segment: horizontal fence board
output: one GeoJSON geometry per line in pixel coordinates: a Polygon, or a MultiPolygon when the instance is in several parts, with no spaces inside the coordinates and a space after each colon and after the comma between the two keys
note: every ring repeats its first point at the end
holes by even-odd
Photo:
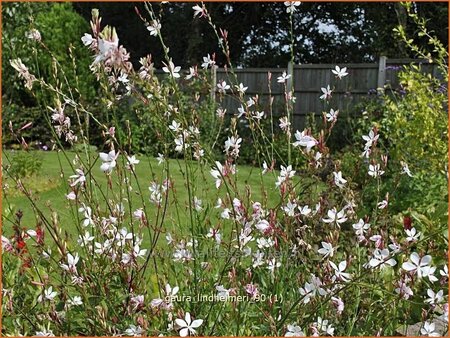
{"type": "MultiPolygon", "coordinates": [[[[292,77],[286,84],[278,82],[277,78],[284,72],[289,72],[289,66],[282,68],[259,68],[231,69],[216,68],[216,83],[223,81],[229,83],[235,83],[235,79],[248,88],[246,92],[246,100],[250,97],[258,96],[259,111],[263,109],[267,118],[269,115],[269,98],[273,96],[273,116],[278,119],[280,115],[285,114],[285,88],[292,88],[296,99],[293,113],[293,127],[299,129],[304,125],[307,117],[312,114],[319,116],[327,109],[338,109],[343,113],[354,107],[368,96],[377,92],[377,83],[383,83],[394,90],[401,89],[398,73],[406,66],[413,64],[419,65],[424,73],[429,73],[438,78],[443,79],[437,66],[422,59],[386,59],[381,63],[338,63],[341,68],[346,67],[349,74],[339,81],[332,72],[337,64],[301,64],[292,66],[292,77]],[[320,98],[322,94],[321,88],[329,85],[333,90],[332,98],[327,106],[320,98]],[[269,72],[271,76],[270,87],[268,81],[269,72]]],[[[215,98],[216,102],[230,114],[237,114],[240,103],[230,96],[217,93],[217,87],[214,87],[215,93],[211,93],[215,98]]],[[[161,70],[156,70],[155,74],[159,77],[165,76],[161,70]]]]}

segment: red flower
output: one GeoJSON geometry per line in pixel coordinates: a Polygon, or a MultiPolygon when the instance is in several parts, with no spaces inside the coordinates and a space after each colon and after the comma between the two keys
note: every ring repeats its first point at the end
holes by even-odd
{"type": "Polygon", "coordinates": [[[405,230],[411,230],[412,226],[412,219],[408,216],[404,216],[403,221],[403,225],[405,230]]]}

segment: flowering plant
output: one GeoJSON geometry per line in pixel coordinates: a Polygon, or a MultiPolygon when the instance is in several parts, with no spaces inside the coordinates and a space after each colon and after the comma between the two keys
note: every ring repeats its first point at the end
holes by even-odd
{"type": "MultiPolygon", "coordinates": [[[[3,259],[3,332],[8,335],[181,335],[273,335],[277,336],[332,335],[395,335],[400,327],[420,320],[422,334],[435,335],[437,317],[448,314],[447,289],[446,241],[443,224],[425,223],[420,219],[399,224],[390,211],[390,198],[378,190],[371,205],[361,205],[364,188],[358,187],[326,143],[340,114],[331,108],[324,114],[324,127],[319,130],[293,130],[291,120],[294,97],[286,85],[289,75],[284,73],[277,79],[285,88],[285,115],[275,122],[272,112],[258,109],[258,98],[246,95],[246,84],[238,81],[231,62],[226,30],[216,28],[205,3],[193,6],[195,20],[208,20],[228,61],[226,78],[217,82],[218,107],[209,112],[215,116],[213,125],[205,126],[196,109],[204,94],[196,93],[193,100],[185,100],[180,82],[208,79],[216,61],[208,54],[201,64],[185,70],[174,64],[161,32],[161,19],[150,3],[146,5],[147,13],[139,15],[153,37],[161,43],[165,51],[164,78],[156,77],[150,55],[141,59],[139,70],[133,70],[129,54],[113,27],[103,26],[98,10],[92,10],[91,31],[80,38],[94,56],[90,69],[102,86],[102,105],[112,111],[119,102],[131,98],[153,107],[153,118],[162,128],[157,130],[160,153],[157,158],[147,158],[133,152],[131,127],[116,120],[101,121],[67,91],[46,82],[18,60],[10,61],[30,90],[38,83],[53,95],[54,102],[47,110],[55,145],[69,165],[60,170],[65,184],[66,211],[42,207],[17,176],[10,177],[28,199],[36,220],[35,228],[23,223],[24,215],[20,210],[6,218],[14,233],[2,237],[3,259]],[[87,146],[67,152],[60,141],[87,145],[88,138],[82,126],[87,117],[95,121],[102,130],[104,149],[97,153],[87,146]],[[237,129],[240,123],[247,124],[253,147],[256,167],[246,167],[239,162],[244,139],[237,129]],[[241,105],[227,123],[221,99],[225,94],[233,97],[241,105]],[[281,134],[288,145],[288,157],[278,156],[272,142],[275,133],[281,134]],[[267,135],[260,124],[267,119],[271,119],[272,133],[267,135]],[[210,127],[217,137],[203,137],[202,132],[210,127]],[[300,165],[292,164],[293,153],[304,159],[300,165]],[[228,134],[222,143],[217,140],[222,129],[228,134]]],[[[371,127],[355,146],[360,151],[357,161],[369,180],[379,187],[390,165],[387,150],[378,145],[388,136],[371,127]]],[[[351,74],[351,69],[336,67],[329,70],[336,82],[351,74]]],[[[327,102],[333,94],[334,84],[324,84],[321,98],[327,102]]],[[[286,11],[291,18],[299,4],[286,2],[286,11]]],[[[413,176],[405,162],[396,175],[413,176]]]]}

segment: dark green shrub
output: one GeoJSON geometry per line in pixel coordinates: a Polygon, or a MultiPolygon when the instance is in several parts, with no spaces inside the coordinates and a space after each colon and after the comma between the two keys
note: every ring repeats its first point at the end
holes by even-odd
{"type": "Polygon", "coordinates": [[[40,152],[34,151],[29,152],[21,151],[13,153],[10,159],[10,166],[8,171],[10,175],[20,178],[29,177],[38,173],[42,166],[42,156],[40,152]]]}

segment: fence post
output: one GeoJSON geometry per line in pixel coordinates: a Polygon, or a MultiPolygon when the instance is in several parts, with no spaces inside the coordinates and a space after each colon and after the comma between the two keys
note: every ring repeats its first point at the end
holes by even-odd
{"type": "Polygon", "coordinates": [[[213,65],[211,69],[211,87],[210,96],[212,101],[215,102],[216,93],[217,79],[217,66],[213,65]]]}
{"type": "Polygon", "coordinates": [[[287,68],[287,72],[289,76],[290,75],[289,79],[287,81],[287,89],[289,93],[290,91],[292,95],[294,94],[293,91],[294,66],[293,62],[289,61],[287,68]]]}
{"type": "Polygon", "coordinates": [[[380,56],[378,68],[377,87],[377,91],[382,93],[383,91],[384,93],[384,87],[386,80],[386,63],[387,57],[385,56],[380,56]]]}

